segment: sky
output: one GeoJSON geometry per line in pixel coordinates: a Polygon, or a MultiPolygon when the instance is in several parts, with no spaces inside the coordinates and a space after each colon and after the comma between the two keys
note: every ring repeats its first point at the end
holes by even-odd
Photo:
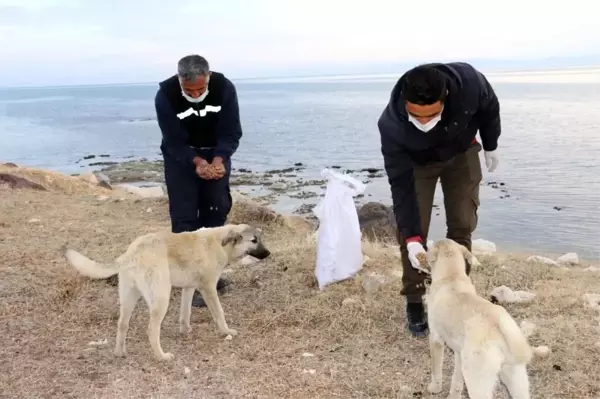
{"type": "Polygon", "coordinates": [[[426,1],[366,0],[169,0],[0,0],[0,86],[145,82],[161,80],[175,73],[177,60],[188,53],[205,55],[213,69],[238,78],[367,71],[385,65],[414,64],[425,61],[471,60],[529,60],[553,57],[576,57],[600,54],[600,28],[589,0],[576,0],[551,2],[538,0],[432,0],[426,1]]]}

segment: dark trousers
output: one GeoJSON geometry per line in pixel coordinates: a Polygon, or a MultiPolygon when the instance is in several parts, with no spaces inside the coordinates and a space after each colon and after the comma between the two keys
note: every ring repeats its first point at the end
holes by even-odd
{"type": "MultiPolygon", "coordinates": [[[[420,218],[424,235],[423,240],[427,240],[437,182],[440,180],[443,194],[446,217],[447,232],[446,237],[451,239],[471,250],[472,234],[477,227],[478,217],[477,212],[480,204],[479,195],[479,188],[482,177],[482,172],[479,154],[482,148],[479,143],[475,143],[464,153],[460,154],[445,162],[436,163],[424,166],[415,166],[414,171],[415,186],[420,213],[420,218]]],[[[409,260],[404,237],[398,234],[403,267],[403,285],[402,294],[406,296],[407,302],[418,303],[422,302],[422,296],[425,292],[425,284],[426,275],[413,268],[409,260]]]]}
{"type": "MultiPolygon", "coordinates": [[[[172,232],[177,233],[196,230],[203,227],[217,227],[225,224],[232,205],[229,182],[231,166],[231,160],[223,161],[227,172],[223,178],[215,180],[203,180],[196,174],[194,165],[183,165],[165,153],[164,158],[164,173],[169,201],[169,209],[171,221],[172,232]]],[[[198,155],[211,163],[213,157],[210,151],[199,151],[198,155]]]]}

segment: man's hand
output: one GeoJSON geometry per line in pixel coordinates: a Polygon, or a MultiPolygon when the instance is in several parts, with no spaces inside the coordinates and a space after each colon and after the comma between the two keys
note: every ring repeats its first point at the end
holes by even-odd
{"type": "Polygon", "coordinates": [[[201,178],[205,180],[219,179],[225,176],[226,170],[221,157],[215,157],[212,163],[207,162],[206,160],[199,157],[195,157],[193,161],[196,167],[196,174],[201,178]]]}
{"type": "Polygon", "coordinates": [[[205,160],[199,157],[195,157],[194,159],[194,163],[196,166],[196,174],[201,178],[207,180],[212,178],[211,168],[211,164],[210,164],[205,160]]]}
{"type": "Polygon", "coordinates": [[[421,270],[426,267],[426,265],[422,265],[419,258],[425,259],[426,252],[423,247],[421,243],[417,242],[411,242],[407,243],[408,257],[410,261],[413,268],[421,270]]]}
{"type": "Polygon", "coordinates": [[[226,170],[221,157],[215,157],[211,165],[212,173],[214,179],[219,179],[225,176],[226,170]]]}
{"type": "Polygon", "coordinates": [[[488,172],[493,172],[497,167],[499,163],[499,159],[498,150],[493,150],[495,151],[490,151],[484,152],[485,163],[487,168],[488,168],[488,172]]]}

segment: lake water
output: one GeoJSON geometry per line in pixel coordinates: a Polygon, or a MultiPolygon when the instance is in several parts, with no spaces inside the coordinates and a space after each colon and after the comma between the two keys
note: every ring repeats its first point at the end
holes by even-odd
{"type": "MultiPolygon", "coordinates": [[[[499,142],[501,165],[492,175],[484,171],[484,181],[502,182],[509,196],[486,185],[482,189],[479,226],[475,236],[496,242],[500,250],[536,251],[558,253],[573,251],[586,258],[600,258],[600,67],[581,70],[532,73],[509,73],[488,75],[500,99],[503,132],[499,142]]],[[[285,167],[299,161],[308,166],[306,173],[317,176],[323,167],[336,164],[349,169],[369,167],[383,168],[376,122],[399,75],[380,75],[249,81],[235,81],[238,90],[244,134],[234,167],[246,167],[255,171],[285,167]]],[[[153,100],[157,85],[135,85],[10,89],[0,89],[0,160],[52,169],[67,173],[81,173],[81,164],[74,163],[87,154],[111,154],[110,161],[146,157],[154,160],[159,154],[160,134],[154,118],[153,100]]],[[[391,204],[389,187],[384,177],[369,184],[366,190],[373,200],[391,204]]],[[[431,238],[439,238],[445,235],[444,209],[432,219],[431,238]]],[[[439,187],[437,204],[443,204],[439,187]]]]}

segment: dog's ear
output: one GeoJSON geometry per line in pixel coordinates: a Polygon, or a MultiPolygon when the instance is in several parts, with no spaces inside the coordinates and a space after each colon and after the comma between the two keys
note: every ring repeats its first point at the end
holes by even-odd
{"type": "Polygon", "coordinates": [[[429,247],[428,248],[426,255],[427,260],[430,265],[434,265],[438,257],[439,249],[438,245],[434,244],[429,247]]]}
{"type": "Polygon", "coordinates": [[[467,275],[469,275],[472,267],[476,267],[482,264],[479,261],[465,246],[461,245],[460,244],[461,251],[466,263],[466,271],[467,275]]]}
{"type": "Polygon", "coordinates": [[[238,232],[232,230],[228,233],[226,237],[222,239],[221,245],[224,246],[231,244],[235,245],[242,241],[242,235],[238,232]]]}

